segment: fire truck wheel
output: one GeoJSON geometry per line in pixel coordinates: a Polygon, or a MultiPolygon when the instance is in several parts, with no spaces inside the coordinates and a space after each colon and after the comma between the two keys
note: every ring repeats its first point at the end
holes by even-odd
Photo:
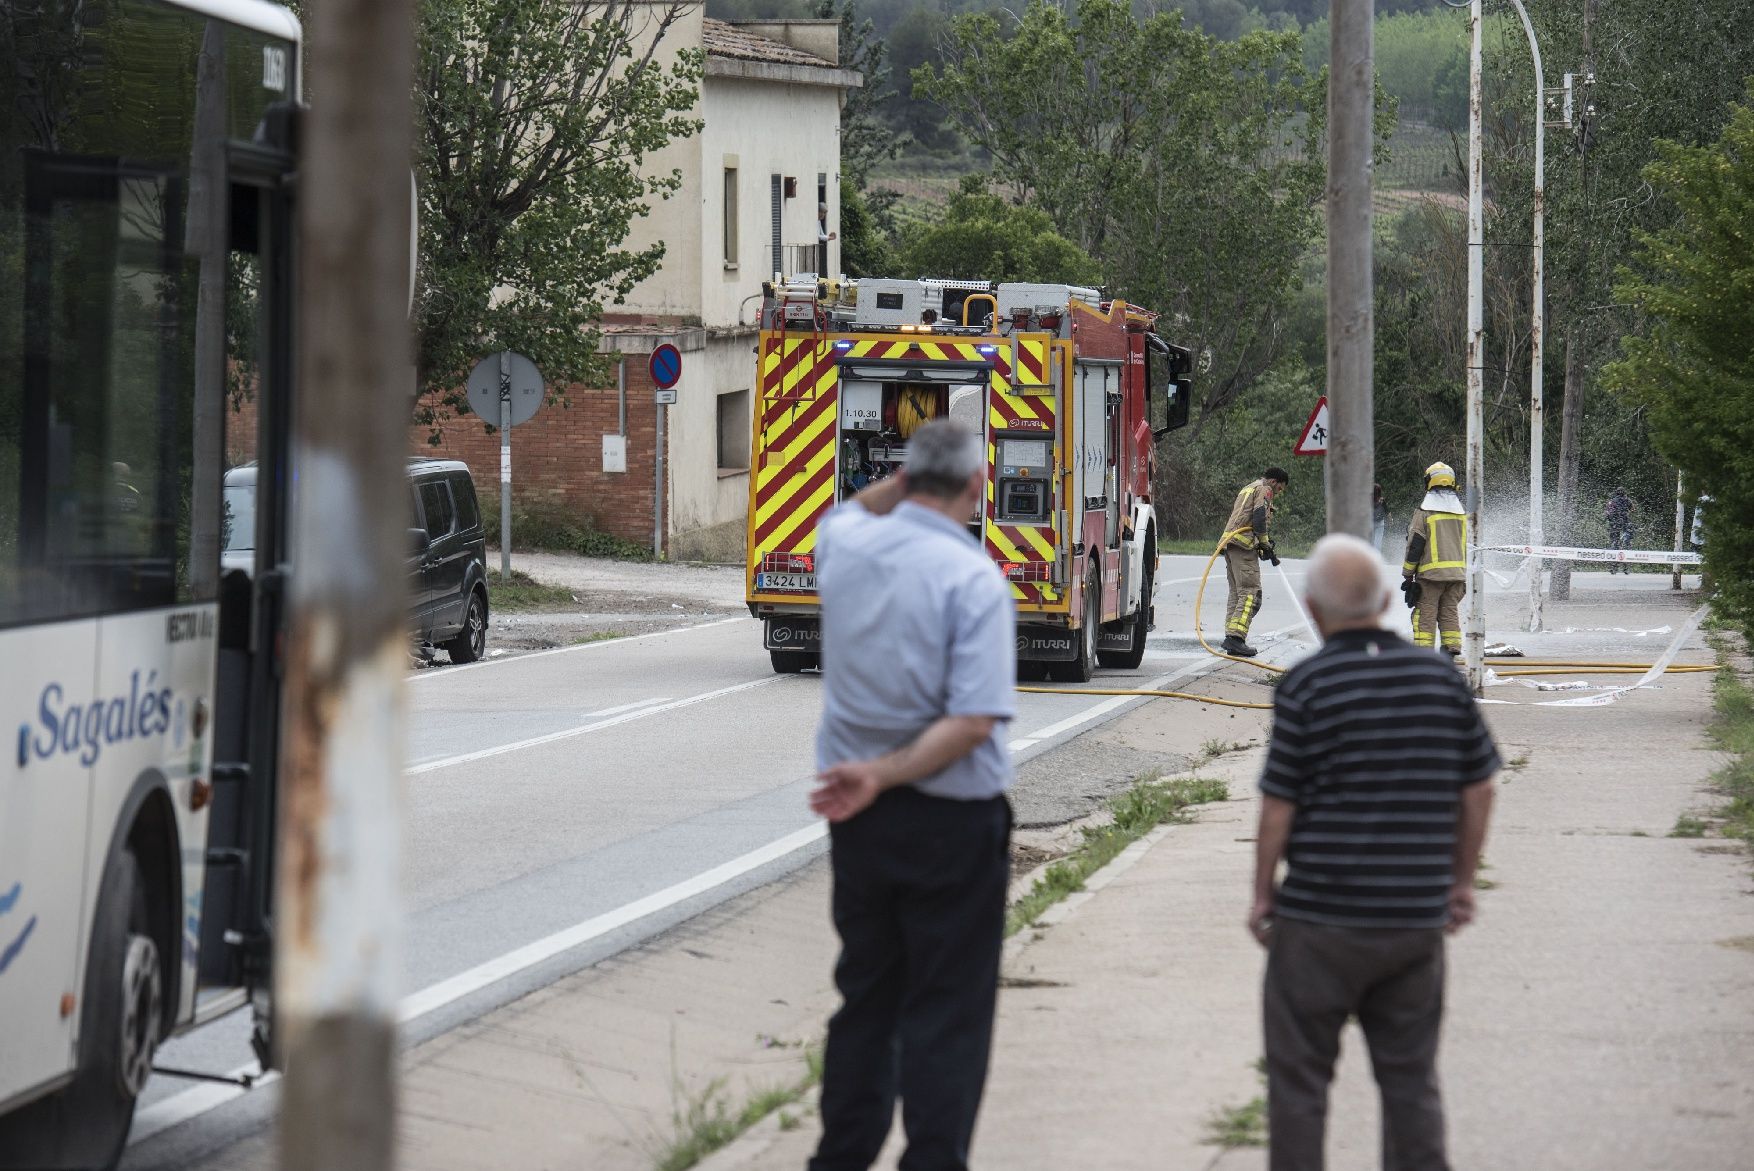
{"type": "Polygon", "coordinates": [[[105,870],[93,923],[93,937],[82,998],[78,1064],[72,1081],[62,1089],[0,1120],[0,1169],[112,1169],[121,1158],[134,1111],[136,1098],[150,1068],[159,1038],[163,1008],[157,945],[151,933],[146,884],[132,850],[117,850],[105,870]]]}
{"type": "Polygon", "coordinates": [[[1100,665],[1109,668],[1130,670],[1137,669],[1141,664],[1144,656],[1150,623],[1150,601],[1152,597],[1153,581],[1151,566],[1147,563],[1144,572],[1140,605],[1134,616],[1125,622],[1130,638],[1128,648],[1123,651],[1099,651],[1098,658],[1100,665]]]}
{"type": "Polygon", "coordinates": [[[1084,589],[1083,624],[1077,632],[1077,654],[1072,661],[1052,664],[1049,669],[1051,677],[1060,682],[1079,683],[1089,682],[1093,675],[1096,663],[1101,611],[1101,582],[1099,576],[1093,571],[1084,589]]]}

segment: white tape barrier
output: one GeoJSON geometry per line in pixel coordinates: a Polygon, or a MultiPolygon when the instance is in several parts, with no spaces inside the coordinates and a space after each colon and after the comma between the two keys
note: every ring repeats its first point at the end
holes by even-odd
{"type": "Polygon", "coordinates": [[[1661,677],[1679,654],[1683,646],[1703,621],[1709,609],[1709,605],[1701,605],[1684,622],[1672,641],[1646,672],[1631,684],[1609,688],[1598,693],[1559,700],[1538,701],[1532,704],[1517,704],[1517,701],[1481,698],[1477,702],[1483,704],[1505,704],[1521,706],[1588,707],[1606,706],[1615,702],[1620,695],[1652,684],[1661,677]]]}
{"type": "Polygon", "coordinates": [[[1699,565],[1703,557],[1698,553],[1655,550],[1611,549],[1596,549],[1550,546],[1504,545],[1479,548],[1479,553],[1499,553],[1525,557],[1597,562],[1676,565],[1699,565]]]}

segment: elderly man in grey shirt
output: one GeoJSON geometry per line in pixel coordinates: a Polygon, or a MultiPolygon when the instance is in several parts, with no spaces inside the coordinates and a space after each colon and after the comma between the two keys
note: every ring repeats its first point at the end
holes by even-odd
{"type": "Polygon", "coordinates": [[[925,424],[910,440],[906,471],[861,492],[822,520],[817,543],[823,638],[824,709],[816,743],[820,781],[810,806],[831,822],[834,922],[843,944],[834,976],[845,1003],[829,1022],[821,1099],[824,1133],[810,1171],[865,1170],[879,1155],[900,1096],[908,1146],[900,1165],[905,1171],[963,1171],[987,1069],[1009,869],[1010,808],[1005,793],[1013,776],[1003,732],[1015,709],[1015,618],[1009,587],[966,526],[985,492],[981,439],[947,420],[925,424]]]}

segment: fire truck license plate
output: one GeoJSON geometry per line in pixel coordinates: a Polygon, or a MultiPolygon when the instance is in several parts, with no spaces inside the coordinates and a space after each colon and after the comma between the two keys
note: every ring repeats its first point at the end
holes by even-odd
{"type": "Polygon", "coordinates": [[[762,573],[757,576],[757,590],[800,591],[814,592],[817,588],[814,574],[796,573],[762,573]]]}

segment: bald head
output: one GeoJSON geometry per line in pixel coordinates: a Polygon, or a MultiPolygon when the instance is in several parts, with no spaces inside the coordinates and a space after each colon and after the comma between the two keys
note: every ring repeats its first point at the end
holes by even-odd
{"type": "Polygon", "coordinates": [[[1309,564],[1306,586],[1308,604],[1318,629],[1325,637],[1339,630],[1377,627],[1391,600],[1391,593],[1384,576],[1381,557],[1375,548],[1359,538],[1346,534],[1329,534],[1316,543],[1309,564]]]}

